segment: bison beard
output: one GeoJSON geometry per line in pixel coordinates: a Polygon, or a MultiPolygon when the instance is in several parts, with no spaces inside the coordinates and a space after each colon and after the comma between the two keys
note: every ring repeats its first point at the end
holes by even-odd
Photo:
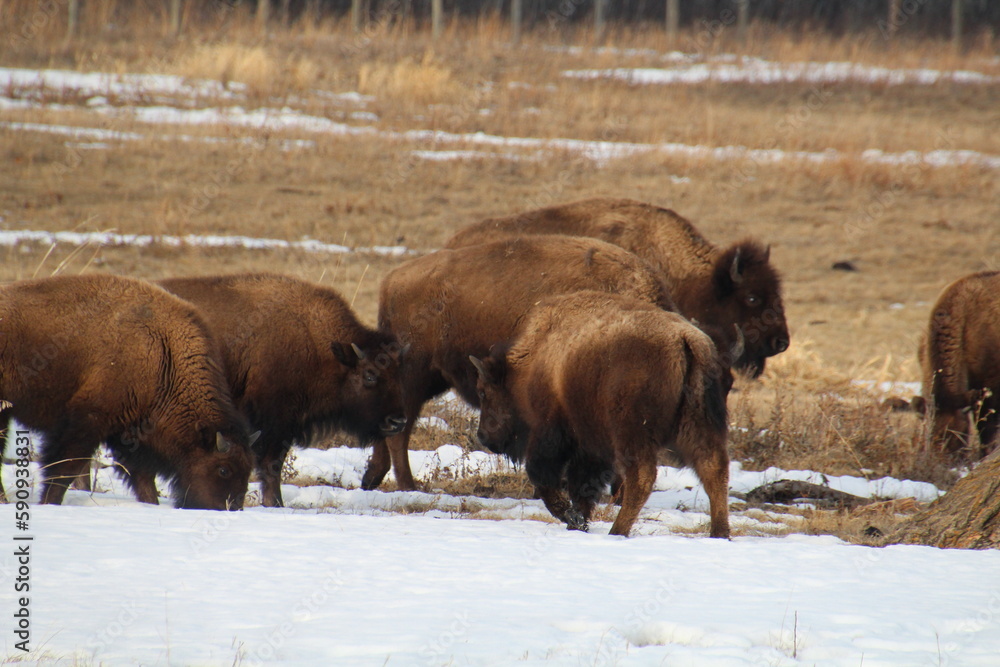
{"type": "Polygon", "coordinates": [[[656,476],[656,453],[662,449],[696,470],[711,501],[711,536],[728,537],[728,463],[725,395],[729,378],[709,337],[680,317],[623,297],[585,292],[541,301],[508,351],[496,351],[485,359],[469,358],[478,373],[482,417],[476,437],[488,448],[525,462],[525,470],[550,512],[573,529],[585,530],[598,498],[610,485],[620,478],[622,506],[610,533],[627,536],[650,493],[656,476]]]}

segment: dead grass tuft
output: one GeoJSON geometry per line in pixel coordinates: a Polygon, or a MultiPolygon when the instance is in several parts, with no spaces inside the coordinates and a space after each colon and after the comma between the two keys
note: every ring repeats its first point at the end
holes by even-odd
{"type": "Polygon", "coordinates": [[[231,82],[246,84],[249,94],[272,95],[305,90],[315,86],[321,71],[315,61],[304,55],[282,55],[274,50],[260,45],[246,45],[236,42],[228,42],[202,45],[181,56],[174,67],[176,73],[187,77],[216,80],[228,87],[231,82]]]}
{"type": "Polygon", "coordinates": [[[381,100],[407,106],[441,103],[451,100],[457,96],[462,89],[455,77],[452,69],[439,63],[431,51],[427,51],[419,61],[409,56],[394,62],[379,61],[362,64],[358,70],[357,85],[359,92],[375,96],[381,100]]]}

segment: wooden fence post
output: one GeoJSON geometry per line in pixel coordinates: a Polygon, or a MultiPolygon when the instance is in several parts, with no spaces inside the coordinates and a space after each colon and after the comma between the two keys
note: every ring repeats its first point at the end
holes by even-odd
{"type": "Polygon", "coordinates": [[[679,0],[666,0],[666,29],[669,42],[673,45],[677,41],[679,25],[679,0]]]}
{"type": "Polygon", "coordinates": [[[594,8],[595,26],[595,37],[600,40],[604,35],[606,24],[606,0],[595,0],[594,8]]]}
{"type": "Polygon", "coordinates": [[[68,18],[66,38],[68,40],[74,37],[77,31],[79,18],[79,0],[68,0],[68,18]]]}
{"type": "Polygon", "coordinates": [[[180,33],[181,27],[182,4],[183,0],[171,0],[170,9],[170,30],[172,35],[176,36],[180,33]]]}
{"type": "Polygon", "coordinates": [[[511,11],[510,20],[512,28],[512,41],[515,45],[520,43],[521,35],[522,13],[522,0],[511,0],[511,11]]]}
{"type": "Polygon", "coordinates": [[[962,48],[962,38],[964,18],[963,11],[963,0],[952,0],[951,33],[953,49],[957,52],[961,52],[962,48]]]}
{"type": "Polygon", "coordinates": [[[737,38],[741,43],[745,43],[747,38],[749,18],[749,8],[750,0],[737,0],[737,38]]]}
{"type": "Polygon", "coordinates": [[[431,4],[432,14],[432,38],[435,42],[440,38],[443,28],[443,0],[432,0],[431,4]]]}

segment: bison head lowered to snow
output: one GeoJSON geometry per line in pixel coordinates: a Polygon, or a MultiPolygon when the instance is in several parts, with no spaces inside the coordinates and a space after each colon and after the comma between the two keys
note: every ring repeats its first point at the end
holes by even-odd
{"type": "Polygon", "coordinates": [[[965,276],[946,287],[933,308],[928,330],[919,353],[923,372],[923,403],[933,416],[932,441],[945,452],[977,460],[995,448],[1000,434],[1000,272],[990,271],[965,276]],[[972,450],[970,420],[976,425],[980,444],[972,450]]]}
{"type": "Polygon", "coordinates": [[[482,413],[476,438],[490,450],[524,462],[526,472],[551,513],[574,529],[586,530],[594,505],[604,491],[620,479],[622,506],[610,533],[627,536],[650,493],[656,477],[657,453],[662,449],[696,470],[710,500],[712,537],[728,537],[728,471],[726,395],[729,373],[710,338],[684,318],[627,297],[595,292],[581,292],[544,299],[532,310],[509,349],[496,349],[485,359],[469,358],[479,371],[477,390],[482,413]],[[566,481],[569,497],[561,489],[566,481]]]}
{"type": "Polygon", "coordinates": [[[756,241],[744,240],[724,249],[712,244],[687,220],[670,210],[627,199],[595,198],[577,202],[533,210],[506,217],[488,219],[461,229],[449,241],[445,247],[456,248],[498,239],[537,234],[558,234],[599,238],[639,255],[660,272],[680,313],[697,323],[730,333],[737,324],[745,341],[742,356],[735,360],[734,367],[757,377],[763,372],[767,358],[782,352],[789,346],[789,336],[782,302],[780,277],[770,263],[769,249],[756,241]]]}
{"type": "Polygon", "coordinates": [[[158,473],[170,479],[176,506],[185,508],[238,509],[243,506],[251,464],[246,421],[234,406],[221,367],[220,351],[197,309],[155,286],[140,281],[107,275],[90,275],[26,281],[0,288],[0,419],[5,429],[11,418],[42,434],[41,460],[45,478],[41,502],[60,504],[70,483],[88,467],[91,456],[103,440],[108,443],[128,484],[142,501],[156,502],[155,486],[150,497],[149,485],[158,473]]]}
{"type": "Polygon", "coordinates": [[[402,364],[401,376],[407,425],[403,433],[388,440],[388,448],[378,445],[363,479],[363,488],[376,488],[389,469],[390,457],[401,489],[415,488],[407,457],[407,442],[423,403],[452,386],[469,403],[477,406],[476,373],[468,361],[468,355],[486,356],[494,345],[509,341],[531,306],[545,296],[588,289],[627,294],[666,309],[673,309],[663,281],[642,259],[616,246],[594,239],[558,236],[537,236],[440,251],[404,263],[389,274],[381,284],[379,324],[413,347],[402,364]]]}
{"type": "Polygon", "coordinates": [[[217,277],[183,278],[160,281],[162,287],[200,307],[221,345],[226,375],[236,404],[261,435],[254,446],[257,470],[262,482],[262,503],[267,506],[281,506],[280,473],[291,444],[307,445],[315,435],[339,428],[367,443],[402,431],[404,420],[398,376],[399,361],[405,352],[391,333],[370,329],[359,322],[346,302],[334,290],[289,277],[271,274],[246,274],[217,277]]]}

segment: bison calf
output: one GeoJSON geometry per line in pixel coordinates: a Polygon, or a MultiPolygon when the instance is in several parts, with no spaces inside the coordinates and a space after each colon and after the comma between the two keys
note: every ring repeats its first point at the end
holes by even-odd
{"type": "Polygon", "coordinates": [[[200,307],[222,346],[225,373],[236,404],[261,434],[254,447],[257,471],[262,483],[262,501],[265,506],[281,506],[280,474],[286,455],[293,443],[306,444],[317,434],[340,428],[366,443],[401,431],[404,421],[397,371],[402,351],[393,334],[370,329],[359,322],[346,302],[334,290],[285,276],[269,274],[245,274],[219,277],[169,279],[159,282],[165,289],[200,307]]]}
{"type": "Polygon", "coordinates": [[[730,377],[709,337],[682,317],[624,296],[582,292],[544,299],[532,311],[511,346],[482,359],[471,358],[479,373],[477,388],[481,410],[477,439],[492,451],[525,462],[525,470],[550,512],[573,529],[586,530],[594,505],[605,488],[621,478],[621,508],[610,533],[627,536],[655,483],[657,451],[665,450],[696,471],[710,500],[711,537],[728,537],[728,473],[726,393],[730,377]],[[568,499],[561,489],[564,479],[568,482],[568,499]]]}
{"type": "Polygon", "coordinates": [[[424,402],[452,387],[471,405],[477,406],[476,373],[468,360],[469,355],[485,356],[492,346],[509,341],[531,307],[545,296],[583,290],[597,290],[626,294],[670,310],[673,306],[662,280],[638,257],[616,246],[593,239],[552,236],[536,236],[452,250],[443,250],[409,261],[392,271],[382,282],[379,309],[379,324],[413,347],[402,364],[401,373],[404,407],[407,423],[405,430],[382,445],[377,444],[363,482],[363,488],[376,488],[389,470],[390,458],[401,490],[415,488],[407,457],[407,442],[424,402]]]}
{"type": "Polygon", "coordinates": [[[1000,423],[1000,304],[1000,272],[990,271],[965,276],[946,287],[933,308],[928,330],[919,353],[923,372],[923,403],[933,415],[932,442],[946,452],[956,456],[970,447],[970,418],[974,421],[979,437],[979,449],[970,453],[973,460],[977,460],[996,447],[1000,423]]]}
{"type": "MultiPolygon", "coordinates": [[[[744,338],[742,355],[732,365],[756,378],[763,372],[767,358],[784,351],[789,346],[789,335],[782,302],[780,277],[770,263],[769,249],[754,240],[745,240],[724,249],[714,246],[687,220],[671,210],[628,199],[595,198],[533,210],[506,217],[488,219],[459,230],[445,247],[457,248],[505,238],[542,234],[557,234],[598,238],[635,253],[655,268],[666,282],[678,312],[704,326],[731,335],[735,323],[744,338]]],[[[742,342],[731,338],[726,345],[742,342]]]]}
{"type": "Polygon", "coordinates": [[[218,348],[197,309],[160,289],[140,281],[103,274],[24,281],[0,288],[0,419],[5,431],[11,417],[42,434],[41,461],[45,478],[41,502],[59,504],[71,482],[86,469],[100,442],[106,441],[122,469],[123,477],[143,502],[158,501],[152,481],[158,473],[170,478],[176,507],[237,510],[243,506],[251,466],[246,422],[234,406],[221,367],[218,348]]]}

